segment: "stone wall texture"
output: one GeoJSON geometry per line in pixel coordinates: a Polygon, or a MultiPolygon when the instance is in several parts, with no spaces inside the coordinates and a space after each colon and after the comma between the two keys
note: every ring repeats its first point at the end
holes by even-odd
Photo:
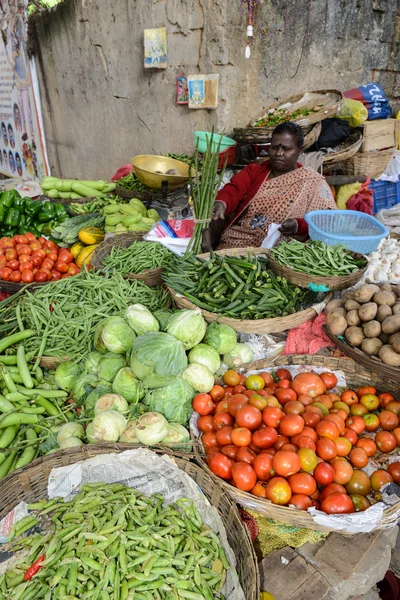
{"type": "Polygon", "coordinates": [[[348,89],[373,81],[382,83],[395,108],[400,108],[400,0],[260,0],[255,24],[266,31],[255,35],[251,60],[245,60],[246,16],[240,13],[240,0],[67,0],[49,13],[39,13],[32,26],[32,39],[35,46],[47,147],[53,173],[59,176],[94,178],[110,177],[120,165],[126,164],[137,154],[193,151],[193,131],[216,129],[228,133],[235,127],[243,127],[260,114],[263,107],[277,99],[308,90],[325,89],[348,89]],[[181,73],[220,73],[220,101],[216,111],[189,111],[186,106],[175,106],[175,77],[181,73]],[[168,34],[168,68],[164,70],[145,70],[143,66],[143,29],[166,25],[168,34]]]}

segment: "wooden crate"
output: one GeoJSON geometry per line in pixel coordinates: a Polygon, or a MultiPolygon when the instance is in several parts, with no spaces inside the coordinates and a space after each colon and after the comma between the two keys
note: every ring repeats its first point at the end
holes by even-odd
{"type": "Polygon", "coordinates": [[[367,121],[362,125],[364,141],[361,147],[361,152],[366,152],[376,150],[380,150],[396,146],[397,148],[398,140],[394,132],[398,132],[399,122],[394,119],[378,119],[371,121],[367,121]]]}

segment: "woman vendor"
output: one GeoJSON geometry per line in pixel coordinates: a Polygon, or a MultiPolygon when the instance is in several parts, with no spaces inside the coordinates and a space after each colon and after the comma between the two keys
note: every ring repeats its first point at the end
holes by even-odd
{"type": "Polygon", "coordinates": [[[303,167],[298,161],[304,145],[303,131],[296,123],[288,122],[277,126],[274,130],[269,151],[269,159],[264,162],[247,166],[228,183],[217,195],[214,210],[213,219],[223,219],[227,216],[227,223],[221,238],[219,249],[238,247],[259,247],[268,233],[268,225],[272,223],[281,223],[281,233],[286,236],[293,235],[305,236],[309,230],[303,216],[309,211],[325,209],[337,209],[336,204],[329,187],[322,175],[312,169],[303,167]]]}

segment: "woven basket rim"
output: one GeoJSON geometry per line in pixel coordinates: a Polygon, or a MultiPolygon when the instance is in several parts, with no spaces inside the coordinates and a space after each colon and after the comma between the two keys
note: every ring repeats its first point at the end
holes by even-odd
{"type": "Polygon", "coordinates": [[[357,153],[363,142],[363,135],[359,130],[355,130],[343,143],[337,146],[337,150],[330,153],[325,154],[323,160],[323,164],[328,164],[332,163],[341,162],[350,158],[357,153]],[[340,147],[343,145],[352,137],[356,138],[355,141],[346,147],[342,148],[340,147]]]}
{"type": "MultiPolygon", "coordinates": [[[[248,128],[235,129],[234,132],[235,137],[242,143],[267,143],[271,141],[272,131],[267,128],[248,127],[248,128]]],[[[308,149],[310,147],[316,142],[321,132],[322,127],[322,123],[318,122],[313,125],[305,127],[302,127],[304,138],[304,149],[308,149]]]]}

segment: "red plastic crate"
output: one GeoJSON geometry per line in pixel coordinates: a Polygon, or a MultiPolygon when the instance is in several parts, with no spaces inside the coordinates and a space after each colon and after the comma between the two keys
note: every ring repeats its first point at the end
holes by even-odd
{"type": "MultiPolygon", "coordinates": [[[[222,169],[224,166],[226,160],[226,167],[235,163],[236,155],[236,150],[238,145],[236,142],[235,145],[230,147],[223,151],[219,153],[219,156],[218,169],[222,169]]],[[[203,157],[203,154],[199,154],[200,157],[203,157]]]]}

